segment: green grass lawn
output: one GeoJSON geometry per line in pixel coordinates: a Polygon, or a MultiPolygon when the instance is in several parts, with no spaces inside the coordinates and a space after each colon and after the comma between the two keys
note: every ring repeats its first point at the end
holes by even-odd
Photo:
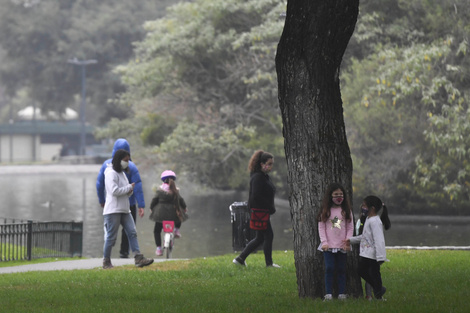
{"type": "Polygon", "coordinates": [[[274,260],[283,267],[279,269],[265,267],[263,254],[259,253],[249,256],[247,269],[232,265],[233,254],[203,259],[159,263],[140,269],[133,266],[117,267],[110,270],[95,269],[88,270],[16,273],[0,275],[0,312],[209,312],[394,312],[470,312],[468,301],[470,279],[470,251],[418,251],[388,250],[388,258],[392,261],[382,266],[383,282],[387,287],[386,302],[374,301],[370,302],[363,299],[334,300],[329,302],[298,298],[293,252],[274,252],[274,260]]]}

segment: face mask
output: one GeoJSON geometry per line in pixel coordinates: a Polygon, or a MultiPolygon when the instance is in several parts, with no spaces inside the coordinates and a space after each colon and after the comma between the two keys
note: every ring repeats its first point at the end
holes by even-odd
{"type": "Polygon", "coordinates": [[[368,208],[361,208],[361,213],[363,216],[367,216],[369,211],[368,208]]]}
{"type": "Polygon", "coordinates": [[[341,205],[344,199],[343,197],[333,197],[332,200],[336,205],[341,205]]]}
{"type": "Polygon", "coordinates": [[[124,170],[125,169],[128,167],[128,162],[121,160],[121,166],[124,170]]]}

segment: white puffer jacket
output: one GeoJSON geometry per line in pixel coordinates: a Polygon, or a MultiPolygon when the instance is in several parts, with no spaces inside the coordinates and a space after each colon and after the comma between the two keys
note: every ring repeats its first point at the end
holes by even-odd
{"type": "Polygon", "coordinates": [[[105,177],[106,199],[103,212],[103,215],[111,214],[116,213],[130,213],[130,208],[129,197],[132,193],[132,186],[129,182],[124,172],[117,173],[113,168],[111,163],[109,164],[104,173],[105,177]]]}

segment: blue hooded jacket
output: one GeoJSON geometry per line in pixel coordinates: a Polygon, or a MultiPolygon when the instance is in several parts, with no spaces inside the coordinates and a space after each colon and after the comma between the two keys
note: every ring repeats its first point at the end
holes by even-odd
{"type": "MultiPolygon", "coordinates": [[[[133,194],[129,197],[129,201],[131,206],[135,205],[137,200],[138,208],[145,208],[144,194],[142,188],[142,183],[140,175],[136,165],[130,160],[128,167],[129,171],[124,171],[130,183],[135,183],[133,194]]],[[[99,200],[100,205],[105,203],[105,187],[104,172],[107,167],[107,164],[112,163],[112,157],[104,162],[101,168],[97,177],[96,186],[97,193],[99,200]]],[[[116,151],[122,149],[128,151],[130,155],[130,148],[129,144],[126,139],[119,138],[115,141],[113,149],[112,156],[113,158],[116,151]]]]}

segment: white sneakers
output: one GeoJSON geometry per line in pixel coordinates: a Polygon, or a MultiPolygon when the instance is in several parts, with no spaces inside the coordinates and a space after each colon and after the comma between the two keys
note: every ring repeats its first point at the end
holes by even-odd
{"type": "Polygon", "coordinates": [[[333,299],[332,294],[326,294],[323,299],[323,301],[329,301],[333,299]]]}
{"type": "MultiPolygon", "coordinates": [[[[328,301],[333,300],[333,298],[332,294],[326,294],[323,299],[323,301],[328,301]]],[[[346,300],[348,296],[345,294],[339,294],[338,297],[339,300],[346,300]]]]}

